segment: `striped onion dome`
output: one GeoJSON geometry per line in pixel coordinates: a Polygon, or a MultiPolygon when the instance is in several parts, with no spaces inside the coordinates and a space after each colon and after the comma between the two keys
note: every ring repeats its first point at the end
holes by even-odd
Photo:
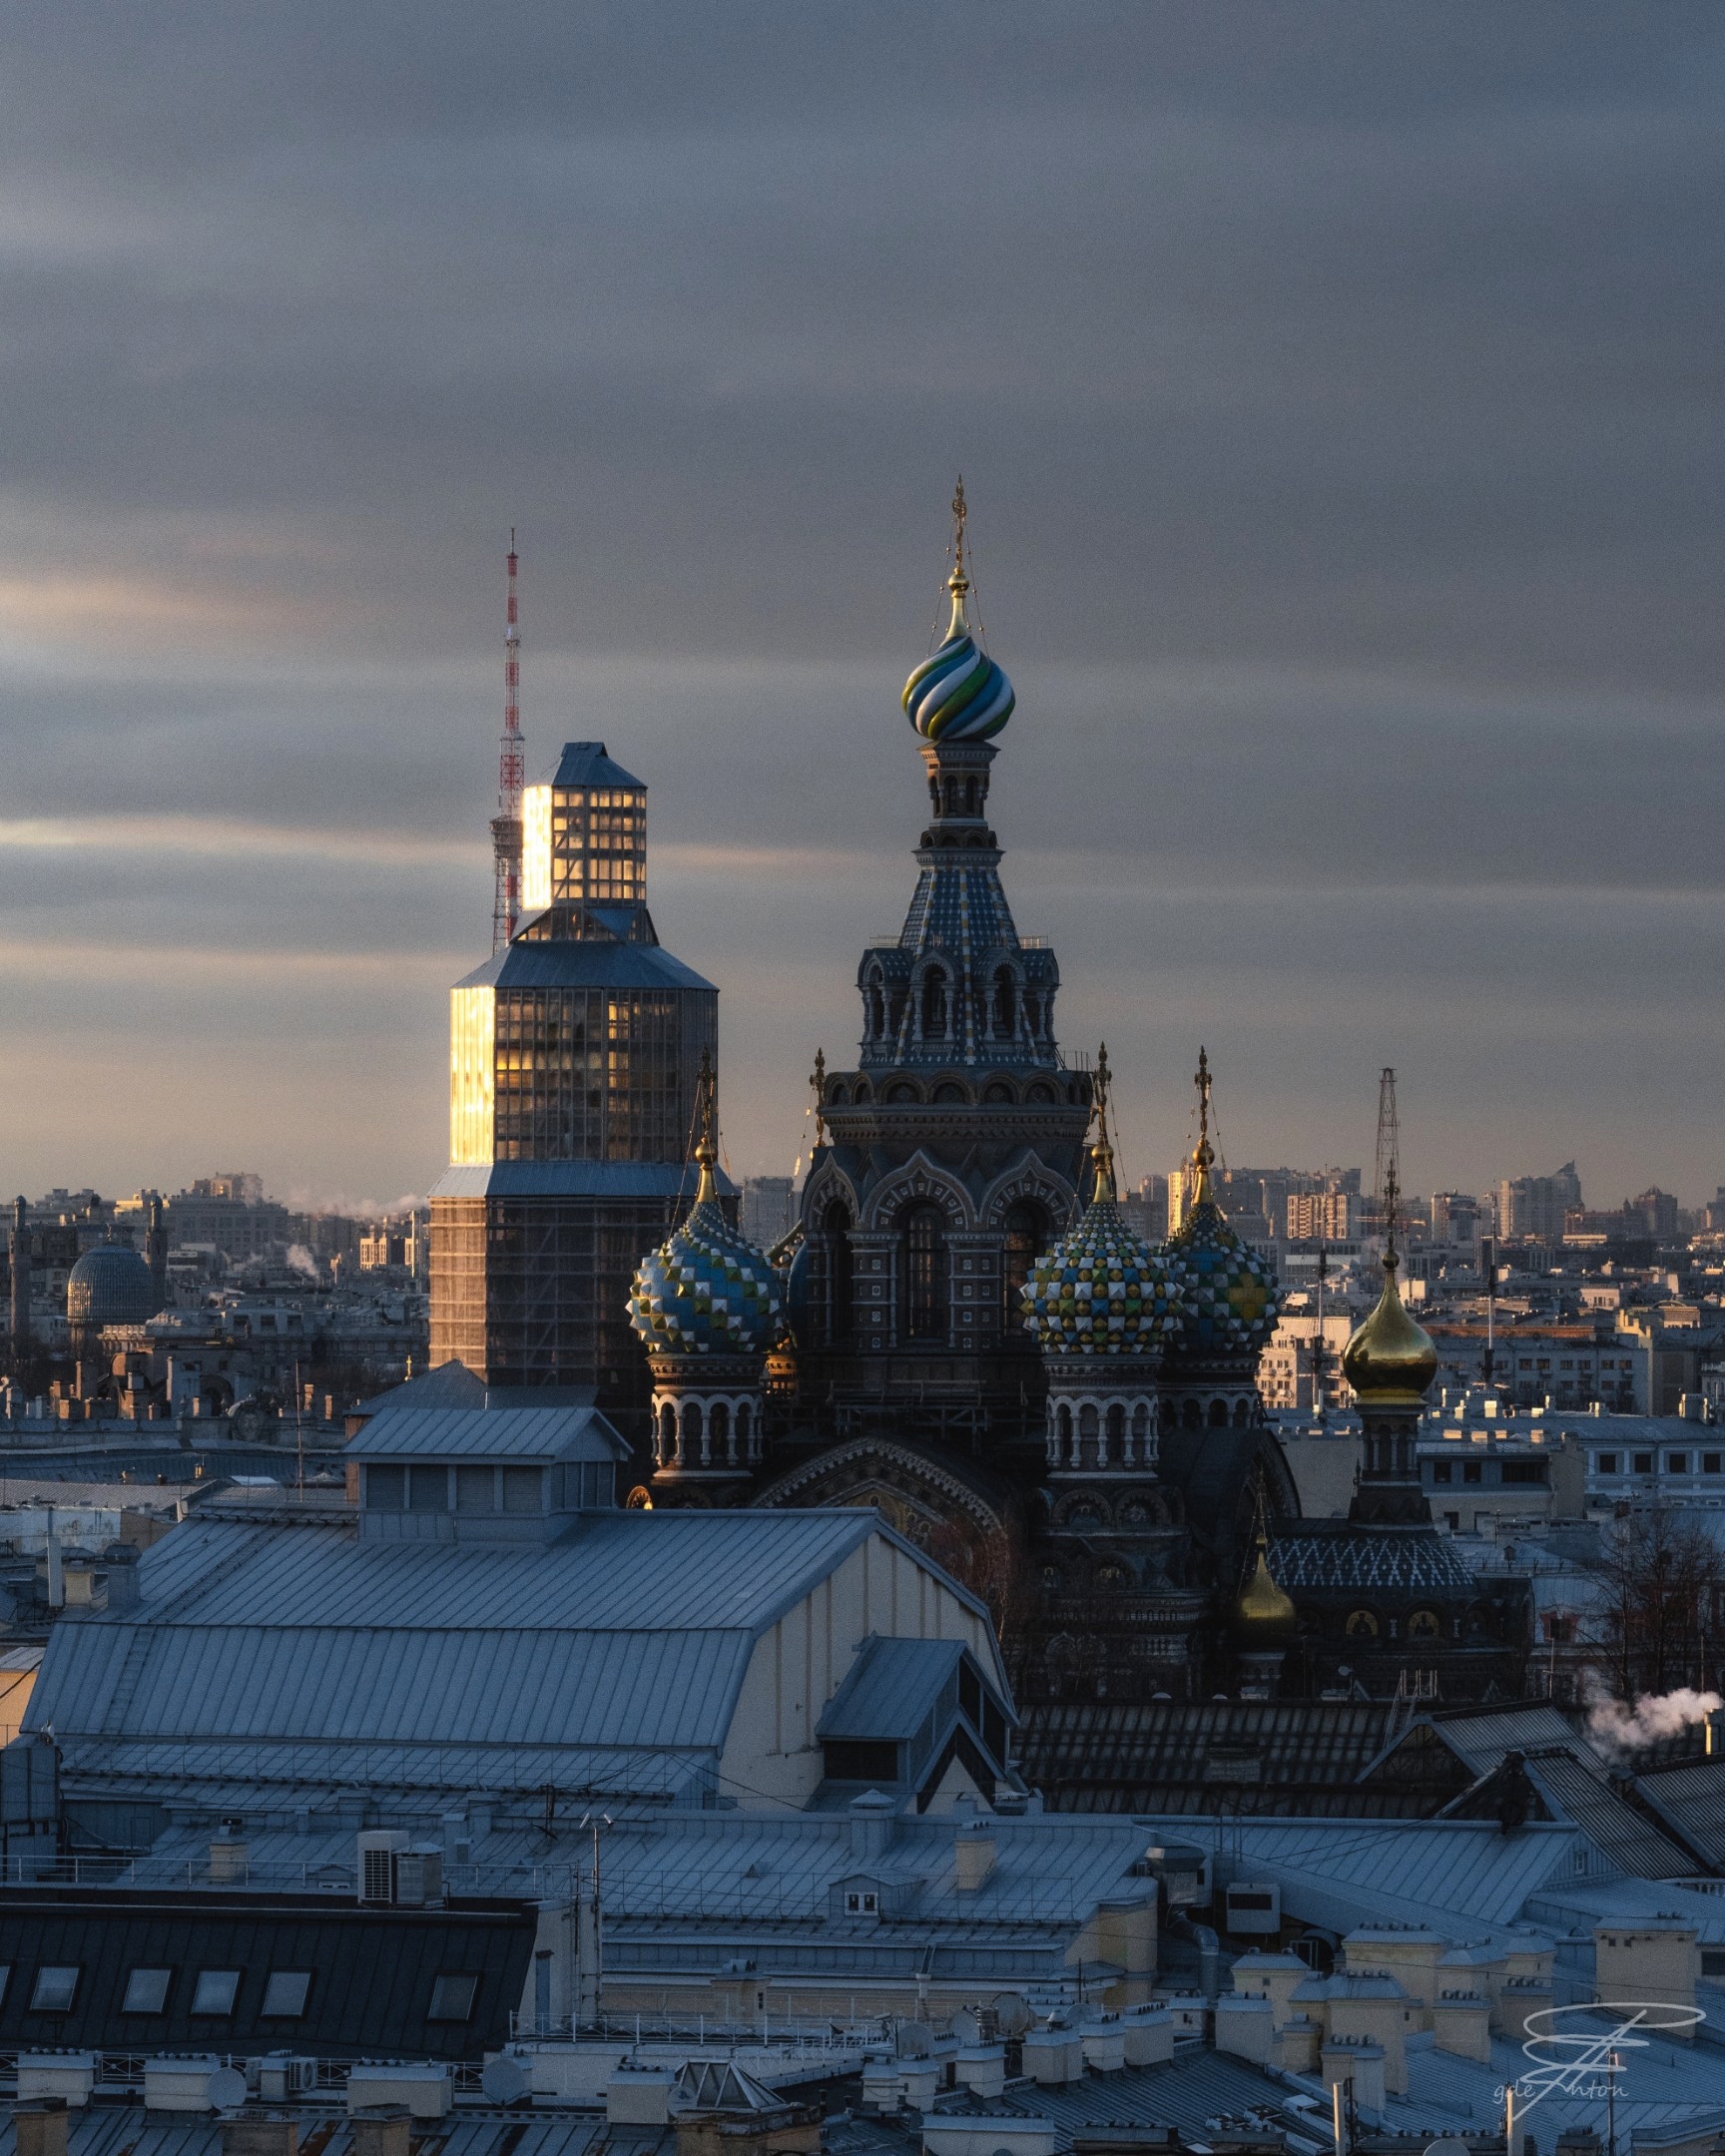
{"type": "Polygon", "coordinates": [[[696,1151],[701,1172],[695,1205],[685,1222],[637,1267],[629,1309],[630,1325],[652,1354],[762,1354],[777,1341],[783,1328],[779,1282],[766,1255],[727,1222],[719,1204],[710,1145],[696,1151]]]}
{"type": "Polygon", "coordinates": [[[952,615],[946,638],[929,658],[911,673],[902,692],[901,705],[916,733],[930,743],[985,742],[1002,731],[1015,709],[1015,694],[1002,669],[979,648],[968,625],[965,606],[967,585],[960,572],[951,579],[952,615]]]}
{"type": "Polygon", "coordinates": [[[1066,1237],[1034,1264],[1025,1282],[1021,1306],[1027,1328],[1035,1334],[1044,1352],[1052,1354],[1121,1356],[1158,1354],[1169,1336],[1179,1331],[1183,1296],[1178,1273],[1136,1236],[1118,1210],[1110,1149],[1101,1142],[1091,1149],[1096,1174],[1092,1202],[1066,1237]]]}

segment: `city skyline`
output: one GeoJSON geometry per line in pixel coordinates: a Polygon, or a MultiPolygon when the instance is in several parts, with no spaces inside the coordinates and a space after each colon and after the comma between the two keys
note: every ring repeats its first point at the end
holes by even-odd
{"type": "Polygon", "coordinates": [[[1399,1069],[1410,1184],[1470,1190],[1576,1158],[1590,1204],[1660,1185],[1694,1207],[1718,1186],[1720,960],[1717,436],[1696,351],[1717,348],[1713,23],[1680,6],[1651,29],[1601,10],[1521,11],[1482,48],[1368,9],[1325,9],[1313,34],[1267,12],[1249,42],[1186,13],[1057,35],[1038,10],[990,9],[936,42],[892,12],[806,43],[795,13],[594,37],[529,10],[504,61],[451,17],[417,50],[389,8],[243,26],[214,11],[134,40],[123,16],[33,20],[16,41],[8,99],[9,257],[27,326],[3,363],[17,427],[0,513],[0,727],[12,782],[0,827],[0,951],[14,1188],[170,1184],[242,1160],[285,1196],[395,1202],[435,1181],[446,1154],[447,989],[485,955],[505,534],[520,527],[528,771],[542,778],[566,739],[600,738],[649,785],[649,895],[667,943],[720,986],[722,1111],[733,1172],[784,1172],[807,1147],[810,1060],[856,1044],[858,953],[903,915],[923,788],[896,694],[935,613],[952,471],[969,482],[983,623],[1020,696],[993,793],[1015,914],[1062,953],[1061,1045],[1114,1060],[1126,1173],[1168,1172],[1186,1143],[1197,1045],[1208,1045],[1231,1160],[1369,1160],[1379,1067],[1399,1069]]]}

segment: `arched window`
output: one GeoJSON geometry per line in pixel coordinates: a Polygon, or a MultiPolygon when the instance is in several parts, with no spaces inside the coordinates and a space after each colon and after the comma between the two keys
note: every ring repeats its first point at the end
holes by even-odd
{"type": "Polygon", "coordinates": [[[909,1209],[903,1220],[902,1281],[904,1336],[909,1341],[944,1341],[946,1334],[946,1256],[944,1244],[944,1218],[939,1208],[931,1203],[920,1203],[909,1209]]]}
{"type": "Polygon", "coordinates": [[[659,1423],[659,1442],[657,1450],[657,1463],[662,1467],[670,1467],[676,1456],[677,1425],[675,1407],[667,1400],[661,1405],[659,1423]]]}
{"type": "Polygon", "coordinates": [[[979,794],[979,782],[973,777],[966,780],[965,793],[966,814],[974,816],[980,812],[979,794]]]}
{"type": "Polygon", "coordinates": [[[1036,1259],[1044,1245],[1047,1220],[1036,1204],[1022,1200],[1009,1209],[1005,1217],[1002,1251],[1002,1327],[1008,1338],[1015,1338],[1023,1332],[1021,1297],[1024,1284],[1036,1259]]]}
{"type": "Polygon", "coordinates": [[[1037,1037],[1041,1029],[1041,1005],[1039,997],[1026,995],[1024,999],[1024,1013],[1027,1032],[1033,1038],[1037,1037]]]}
{"type": "Polygon", "coordinates": [[[995,972],[993,988],[993,1031],[996,1038],[1009,1039],[1013,1037],[1016,1019],[1016,1002],[1015,985],[1010,968],[1002,966],[995,972]]]}
{"type": "Polygon", "coordinates": [[[827,1334],[830,1345],[842,1344],[852,1338],[854,1301],[853,1268],[849,1215],[843,1203],[836,1201],[827,1208],[823,1224],[827,1283],[827,1334]]]}
{"type": "Polygon", "coordinates": [[[712,1406],[710,1416],[710,1435],[712,1462],[715,1466],[728,1464],[727,1454],[730,1435],[730,1412],[727,1404],[721,1400],[712,1406]]]}
{"type": "Polygon", "coordinates": [[[1108,1404],[1105,1429],[1104,1463],[1111,1466],[1122,1466],[1126,1465],[1125,1438],[1125,1409],[1123,1404],[1116,1402],[1108,1404]]]}
{"type": "Polygon", "coordinates": [[[1210,1402],[1208,1416],[1209,1425],[1213,1427],[1227,1427],[1229,1420],[1229,1411],[1227,1401],[1217,1398],[1210,1402]]]}
{"type": "Polygon", "coordinates": [[[922,1035],[924,1039],[944,1039],[947,1029],[947,979],[943,970],[934,966],[924,976],[922,994],[922,1035]]]}
{"type": "Polygon", "coordinates": [[[867,990],[867,1021],[870,1038],[879,1039],[885,1032],[885,1004],[881,974],[877,970],[870,975],[867,990]]]}

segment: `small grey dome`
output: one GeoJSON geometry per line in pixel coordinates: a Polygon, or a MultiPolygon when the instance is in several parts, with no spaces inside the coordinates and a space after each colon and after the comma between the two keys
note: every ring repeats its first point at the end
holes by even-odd
{"type": "Polygon", "coordinates": [[[136,1251],[121,1245],[101,1245],[85,1253],[73,1267],[68,1278],[68,1321],[72,1329],[98,1331],[107,1326],[140,1324],[157,1315],[162,1306],[150,1267],[136,1251]]]}

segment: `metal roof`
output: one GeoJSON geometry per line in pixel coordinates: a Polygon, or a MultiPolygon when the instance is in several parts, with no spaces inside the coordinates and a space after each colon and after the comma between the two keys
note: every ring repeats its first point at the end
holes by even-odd
{"type": "Polygon", "coordinates": [[[158,1542],[139,1565],[143,1599],[138,1609],[70,1616],[54,1627],[25,1723],[52,1728],[71,1772],[146,1779],[154,1775],[523,1786],[529,1762],[551,1761],[540,1780],[592,1782],[611,1752],[625,1788],[687,1782],[692,1754],[716,1763],[756,1639],[871,1537],[901,1541],[870,1511],[612,1512],[583,1515],[573,1533],[547,1546],[361,1541],[353,1526],[267,1525],[198,1517],[158,1542]],[[635,1752],[684,1756],[683,1767],[628,1760],[635,1752]]]}
{"type": "MultiPolygon", "coordinates": [[[[521,1161],[447,1167],[432,1186],[429,1197],[584,1198],[619,1201],[644,1201],[669,1205],[694,1199],[697,1172],[687,1163],[579,1160],[521,1161]]],[[[736,1195],[736,1186],[730,1179],[715,1171],[721,1195],[736,1195]]]]}
{"type": "Polygon", "coordinates": [[[1501,1765],[1506,1752],[1515,1750],[1527,1753],[1558,1748],[1578,1751],[1585,1746],[1574,1725],[1548,1703],[1469,1714],[1440,1714],[1417,1717],[1411,1729],[1429,1725],[1443,1745],[1456,1754],[1476,1776],[1501,1765]]]}
{"type": "Polygon", "coordinates": [[[1362,1923],[1423,1922],[1452,1938],[1458,1918],[1476,1925],[1506,1926],[1516,1923],[1527,1898],[1566,1864],[1578,1838],[1574,1827],[1539,1822],[1506,1836],[1496,1822],[1371,1821],[1332,1819],[1204,1821],[1186,1814],[1168,1822],[1172,1837],[1211,1850],[1225,1837],[1227,1856],[1240,1867],[1238,1876],[1277,1881],[1295,1917],[1346,1931],[1362,1923]]]}
{"type": "Polygon", "coordinates": [[[279,2045],[285,2038],[315,2055],[476,2058],[504,2042],[530,1966],[537,1921],[532,1907],[518,1903],[432,1910],[372,1909],[311,1897],[118,1892],[59,1887],[0,1889],[0,1916],[12,1978],[0,1996],[0,2043],[8,2052],[47,2047],[133,2052],[279,2045]],[[192,2017],[195,1975],[199,1969],[234,1970],[240,1978],[231,2013],[218,2025],[192,2017]],[[49,2015],[30,2011],[36,1968],[44,1963],[80,1968],[71,2011],[49,2015]],[[261,2018],[271,1970],[299,1970],[311,1976],[302,2013],[289,2022],[261,2018]],[[446,1969],[476,1976],[472,2015],[459,2022],[429,2020],[435,1976],[446,1969]],[[121,2011],[129,1975],[138,1966],[171,1971],[164,2012],[146,2016],[121,2011]]]}
{"type": "Polygon", "coordinates": [[[628,1444],[601,1413],[591,1406],[493,1408],[485,1406],[424,1407],[411,1403],[393,1406],[385,1402],[345,1446],[346,1457],[365,1459],[508,1459],[538,1462],[578,1460],[617,1461],[631,1457],[628,1444]]]}
{"type": "Polygon", "coordinates": [[[1299,1791],[1302,1814],[1324,1800],[1354,1814],[1411,1809],[1397,1794],[1350,1788],[1384,1746],[1396,1715],[1393,1703],[1231,1701],[1067,1701],[1026,1704],[1017,1754],[1026,1779],[1058,1809],[1213,1812],[1219,1801],[1266,1813],[1279,1811],[1278,1793],[1299,1791]]]}
{"type": "Polygon", "coordinates": [[[717,994],[716,986],[658,944],[628,943],[592,938],[563,937],[541,941],[518,938],[455,984],[463,988],[491,985],[503,988],[593,989],[602,992],[613,988],[698,990],[717,994]]]}
{"type": "Polygon", "coordinates": [[[913,1738],[949,1680],[964,1650],[957,1641],[898,1639],[872,1635],[862,1643],[847,1677],[822,1716],[817,1734],[823,1739],[899,1741],[913,1738]]]}
{"type": "MultiPolygon", "coordinates": [[[[1288,2089],[1249,2062],[1194,2044],[1166,2063],[1103,2074],[1087,2073],[1076,2083],[1014,2088],[999,2100],[974,2107],[986,2114],[1046,2116],[1072,2136],[1090,2135],[1109,2127],[1172,2126],[1189,2139],[1204,2141],[1224,2122],[1260,2116],[1276,2118],[1287,2099],[1288,2089]]],[[[941,2115],[964,2115],[966,2109],[947,2105],[941,2115]]]]}
{"type": "Polygon", "coordinates": [[[1647,1880],[1670,1880],[1694,1875],[1695,1858],[1626,1803],[1589,1765],[1567,1753],[1526,1759],[1525,1770],[1555,1816],[1571,1821],[1613,1865],[1632,1876],[1647,1880]]]}
{"type": "Polygon", "coordinates": [[[1632,1785],[1640,1799],[1678,1832],[1704,1852],[1721,1871],[1725,1871],[1725,1758],[1714,1758],[1635,1777],[1632,1785]]]}
{"type": "MultiPolygon", "coordinates": [[[[527,2112],[464,2105],[436,2123],[435,2148],[439,2156],[495,2156],[505,2147],[515,2156],[655,2156],[674,2147],[673,2127],[611,2127],[602,2111],[527,2112]]],[[[222,2156],[225,2124],[218,2114],[180,2114],[145,2111],[136,2101],[98,2101],[68,2113],[69,2156],[222,2156]]],[[[301,2149],[318,2151],[318,2156],[354,2156],[354,2125],[342,2106],[326,2102],[296,2111],[301,2149]]],[[[0,2156],[16,2156],[17,2141],[11,2105],[0,2107],[0,2156]]]]}
{"type": "MultiPolygon", "coordinates": [[[[1708,2044],[1664,2043],[1652,2036],[1627,2052],[1615,2093],[1615,2124],[1620,2146],[1644,2149],[1710,2136],[1725,2119],[1725,2057],[1708,2044]]],[[[1501,2132],[1503,2086],[1527,2071],[1521,2043],[1493,2036],[1488,2060],[1476,2061],[1438,2048],[1429,2032],[1407,2037],[1408,2095],[1391,2097],[1385,2108],[1385,2123],[1394,2130],[1501,2132]]],[[[1586,2092],[1594,2077],[1572,2091],[1557,2085],[1538,2099],[1537,2111],[1518,2112],[1542,2146],[1572,2127],[1600,2128],[1603,2106],[1599,2095],[1586,2092]]],[[[1614,2017],[1578,2015],[1571,2032],[1605,2036],[1616,2025],[1614,2017]]]]}
{"type": "Polygon", "coordinates": [[[645,792],[645,783],[634,777],[609,757],[607,746],[604,742],[571,742],[564,745],[560,761],[552,784],[559,789],[590,787],[630,789],[645,792]]]}
{"type": "Polygon", "coordinates": [[[1481,1591],[1479,1582],[1454,1548],[1453,1540],[1433,1527],[1358,1529],[1316,1521],[1283,1523],[1270,1540],[1269,1561],[1276,1580],[1291,1594],[1312,1590],[1379,1591],[1421,1591],[1471,1596],[1481,1591]]]}

